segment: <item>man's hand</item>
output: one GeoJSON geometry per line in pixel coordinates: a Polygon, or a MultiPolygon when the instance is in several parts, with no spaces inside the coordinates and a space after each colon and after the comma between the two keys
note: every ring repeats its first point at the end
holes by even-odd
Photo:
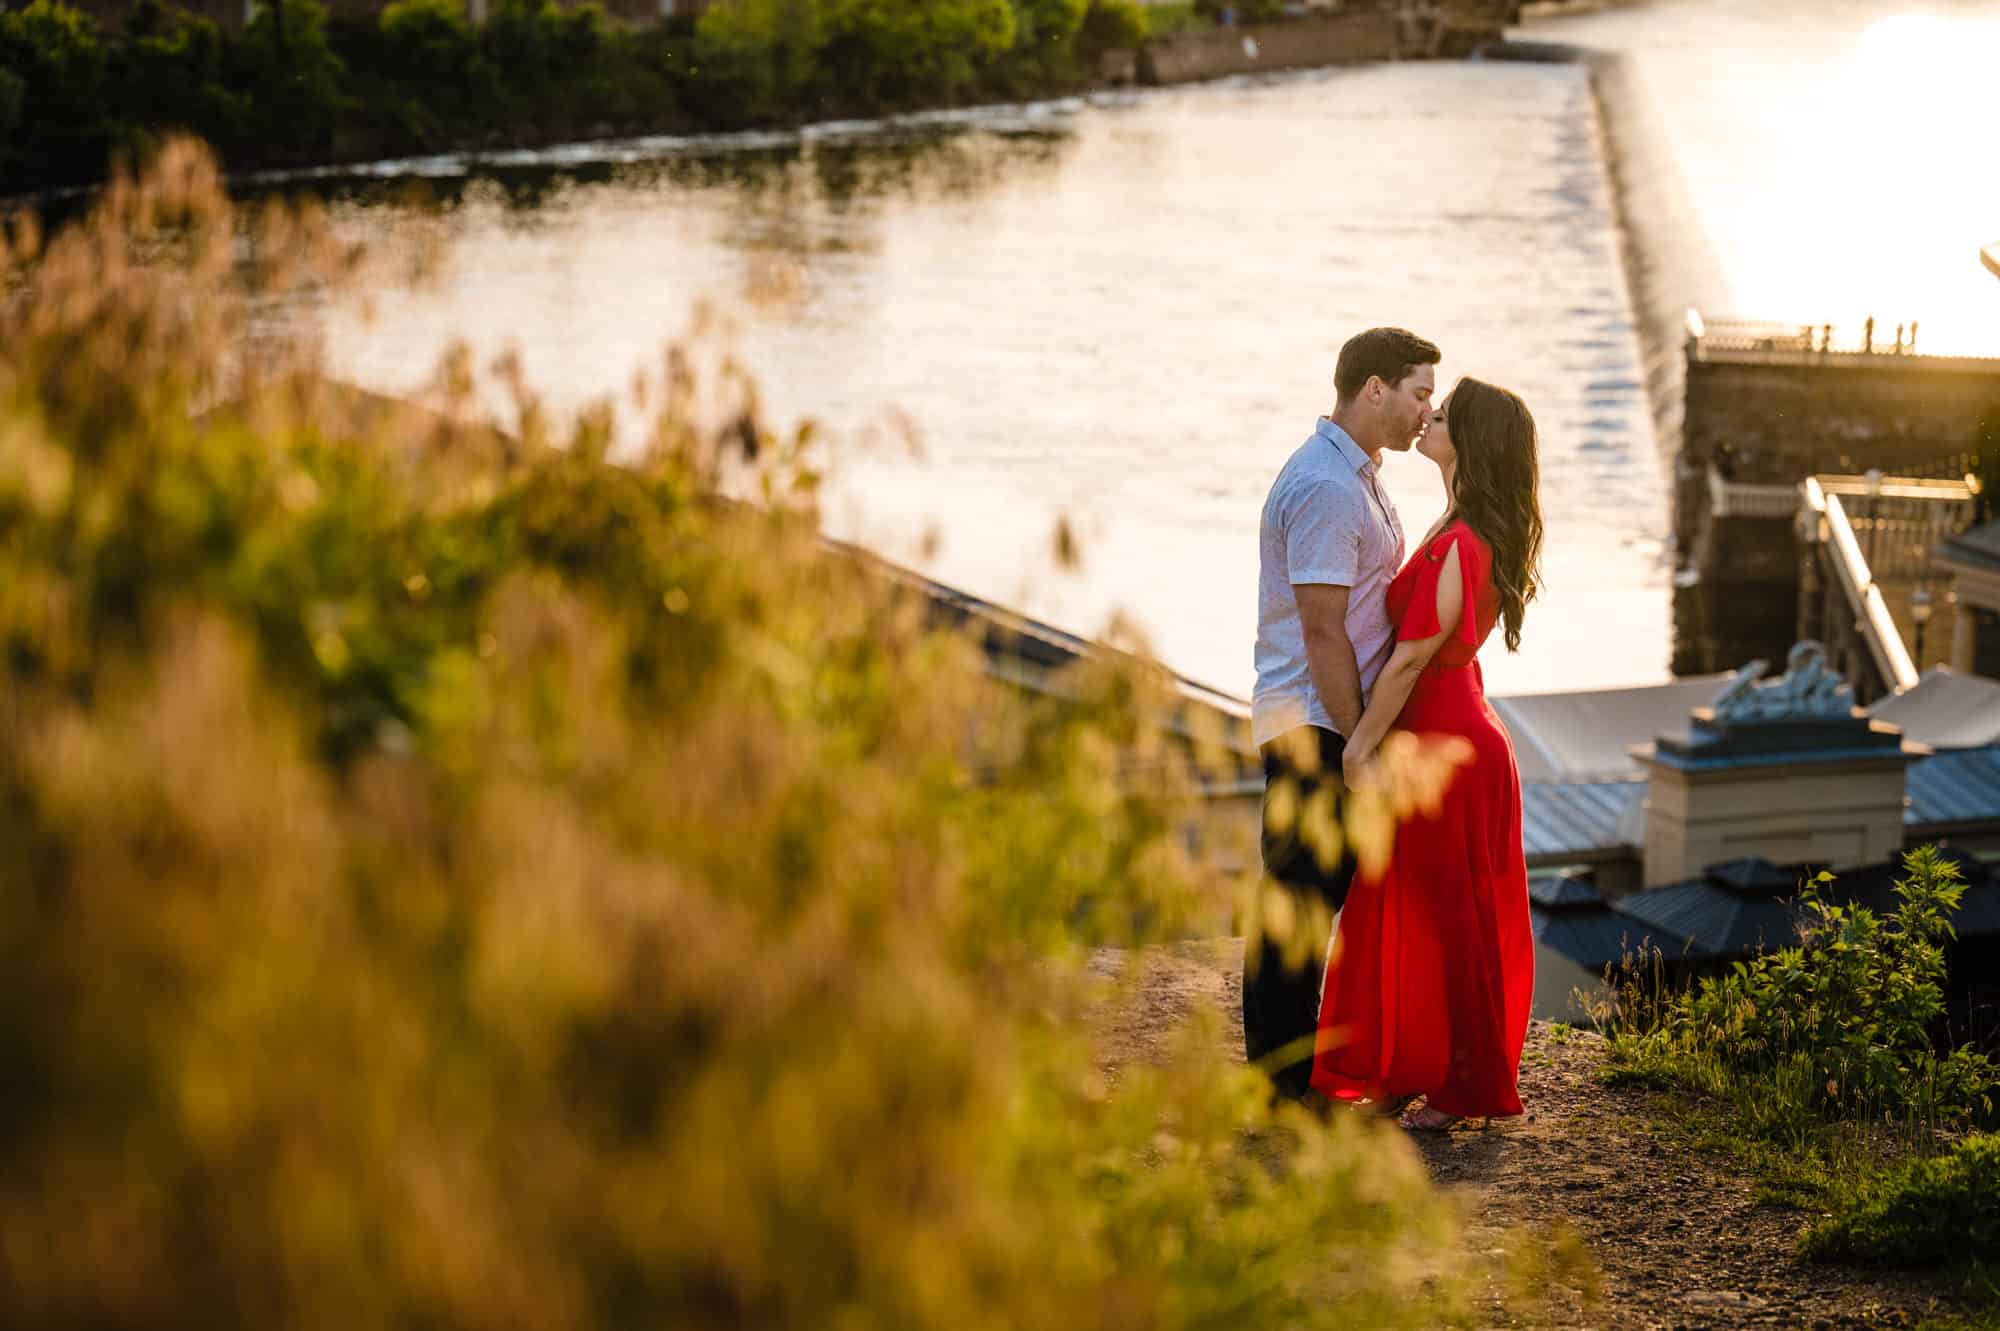
{"type": "Polygon", "coordinates": [[[1373,775],[1374,750],[1351,744],[1345,748],[1343,755],[1343,783],[1348,790],[1358,789],[1370,783],[1373,775]]]}

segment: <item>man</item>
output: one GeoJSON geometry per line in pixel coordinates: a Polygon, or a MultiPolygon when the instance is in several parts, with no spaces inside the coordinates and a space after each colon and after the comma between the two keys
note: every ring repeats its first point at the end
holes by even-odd
{"type": "Polygon", "coordinates": [[[1246,943],[1243,1006],[1247,1056],[1268,1070],[1280,1095],[1308,1097],[1312,1046],[1332,915],[1342,907],[1353,873],[1353,858],[1317,834],[1338,810],[1344,740],[1361,718],[1366,695],[1395,645],[1384,596],[1405,555],[1399,516],[1377,479],[1382,454],[1412,448],[1430,412],[1440,351],[1433,343],[1399,328],[1375,328],[1352,337],[1340,351],[1335,373],[1336,405],[1279,472],[1262,512],[1253,735],[1262,753],[1266,781],[1262,851],[1266,886],[1292,909],[1264,913],[1246,943]]]}

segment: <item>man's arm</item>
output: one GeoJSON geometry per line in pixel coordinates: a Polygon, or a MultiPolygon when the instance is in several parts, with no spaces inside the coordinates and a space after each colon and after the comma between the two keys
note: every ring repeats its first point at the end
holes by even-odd
{"type": "Polygon", "coordinates": [[[1308,669],[1313,685],[1336,728],[1345,736],[1352,736],[1364,712],[1356,656],[1344,624],[1351,590],[1349,586],[1317,583],[1298,583],[1292,587],[1300,611],[1308,669]]]}
{"type": "Polygon", "coordinates": [[[1434,597],[1439,631],[1425,638],[1400,640],[1378,678],[1360,723],[1354,730],[1343,732],[1348,738],[1343,760],[1347,784],[1353,785],[1374,758],[1386,735],[1399,717],[1417,681],[1467,612],[1457,543],[1452,544],[1445,557],[1434,597]]]}

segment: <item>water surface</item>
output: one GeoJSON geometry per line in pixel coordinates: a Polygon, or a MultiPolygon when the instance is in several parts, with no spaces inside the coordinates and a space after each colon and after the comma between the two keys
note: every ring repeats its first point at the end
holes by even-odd
{"type": "Polygon", "coordinates": [[[2000,284],[1979,265],[1978,247],[2000,237],[2000,2],[1981,0],[1906,5],[1870,0],[1672,0],[1531,25],[1527,35],[1624,53],[1637,76],[1634,83],[1677,163],[1734,313],[1752,318],[1843,326],[1856,333],[1871,315],[1886,340],[1898,323],[1917,322],[1920,351],[2000,355],[2000,284]]]}
{"type": "MultiPolygon", "coordinates": [[[[1089,633],[1125,609],[1173,668],[1246,696],[1252,679],[1257,514],[1271,477],[1331,403],[1333,358],[1345,336],[1378,322],[1409,325],[1445,347],[1444,378],[1476,373],[1522,392],[1542,425],[1548,587],[1518,656],[1488,650],[1489,685],[1512,693],[1663,679],[1667,660],[1664,473],[1648,420],[1591,91],[1579,67],[1440,63],[1390,65],[1214,85],[728,146],[660,141],[516,157],[461,191],[458,159],[398,165],[442,179],[450,204],[438,215],[396,202],[395,190],[362,192],[338,206],[343,224],[389,248],[441,230],[452,255],[442,285],[424,294],[383,293],[374,323],[334,319],[334,354],[354,377],[390,391],[410,387],[454,335],[484,354],[518,344],[530,378],[567,404],[619,391],[706,295],[742,310],[741,348],[777,418],[817,417],[844,451],[897,412],[917,425],[927,458],[849,457],[828,511],[831,529],[974,591],[1089,633]],[[1051,573],[1048,531],[1067,513],[1086,542],[1079,574],[1051,573]],[[776,271],[796,294],[774,307],[745,303],[776,271]]],[[[1414,538],[1441,510],[1435,471],[1413,455],[1391,459],[1386,481],[1414,538]]]]}

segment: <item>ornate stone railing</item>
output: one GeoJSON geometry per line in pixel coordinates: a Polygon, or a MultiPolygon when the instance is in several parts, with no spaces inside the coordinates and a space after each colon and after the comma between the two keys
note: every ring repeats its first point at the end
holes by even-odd
{"type": "Polygon", "coordinates": [[[1801,484],[1801,521],[1812,528],[1802,533],[1830,567],[1851,618],[1851,629],[1866,650],[1867,664],[1872,667],[1872,679],[1853,668],[1862,663],[1841,661],[1842,653],[1835,649],[1835,661],[1848,674],[1864,701],[1881,692],[1898,692],[1916,684],[1919,674],[1871,571],[1840,494],[1830,493],[1818,478],[1810,478],[1801,484]]]}
{"type": "Polygon", "coordinates": [[[1896,323],[1877,321],[1871,317],[1853,325],[1783,323],[1707,317],[1691,307],[1686,314],[1686,355],[1690,362],[1712,361],[1793,364],[1832,362],[1871,364],[1899,360],[1915,367],[1948,367],[1991,362],[1990,358],[1931,355],[1917,351],[1919,322],[1896,323]]]}
{"type": "Polygon", "coordinates": [[[1800,503],[1799,488],[1795,483],[1749,483],[1732,481],[1724,478],[1718,468],[1711,464],[1708,468],[1711,516],[1715,518],[1790,518],[1797,512],[1800,503]]]}

